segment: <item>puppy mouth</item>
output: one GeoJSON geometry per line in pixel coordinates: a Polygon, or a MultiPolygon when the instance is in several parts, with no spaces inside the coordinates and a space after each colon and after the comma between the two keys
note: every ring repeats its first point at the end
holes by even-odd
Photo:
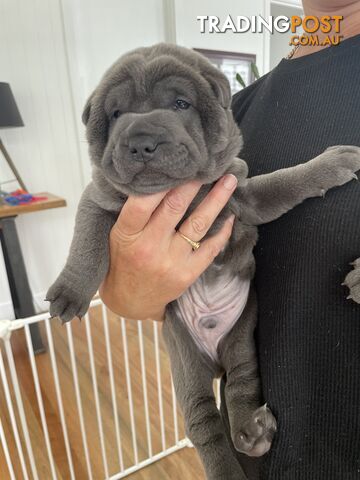
{"type": "Polygon", "coordinates": [[[113,149],[111,157],[113,167],[122,183],[133,184],[144,186],[160,186],[164,184],[167,186],[169,182],[185,179],[195,175],[197,170],[196,165],[189,150],[185,144],[172,144],[164,142],[158,146],[154,155],[150,158],[144,158],[134,157],[125,145],[121,145],[113,149]]]}
{"type": "Polygon", "coordinates": [[[147,171],[136,175],[133,180],[129,186],[135,191],[141,193],[150,193],[165,190],[173,187],[185,181],[182,179],[175,179],[163,173],[147,171]]]}

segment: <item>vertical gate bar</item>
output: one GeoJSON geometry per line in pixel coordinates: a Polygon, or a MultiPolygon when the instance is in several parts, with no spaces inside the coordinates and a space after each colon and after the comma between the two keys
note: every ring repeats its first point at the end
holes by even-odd
{"type": "Polygon", "coordinates": [[[126,377],[129,406],[130,417],[132,438],[133,448],[134,453],[135,465],[137,465],[139,461],[138,458],[138,453],[136,433],[136,428],[134,414],[133,400],[132,396],[131,377],[129,365],[128,349],[127,340],[125,319],[121,316],[121,324],[123,344],[126,377]]]}
{"type": "Polygon", "coordinates": [[[16,480],[16,479],[9,451],[4,431],[1,419],[0,420],[0,442],[3,448],[4,453],[7,465],[11,480],[16,480]]]}
{"type": "Polygon", "coordinates": [[[1,418],[0,421],[0,442],[2,445],[6,461],[10,476],[11,480],[16,480],[16,479],[9,451],[2,423],[1,418]]]}
{"type": "Polygon", "coordinates": [[[24,476],[24,480],[29,480],[28,474],[22,446],[17,425],[15,414],[12,401],[8,382],[5,369],[2,353],[0,348],[0,372],[4,389],[5,396],[7,405],[9,411],[10,419],[12,427],[17,450],[20,460],[22,471],[24,476]]]}
{"type": "Polygon", "coordinates": [[[78,374],[77,370],[75,354],[74,345],[71,327],[71,323],[66,323],[67,336],[68,340],[69,349],[72,372],[77,406],[79,417],[80,427],[84,451],[87,470],[88,478],[89,480],[93,480],[91,465],[90,461],[88,445],[83,412],[80,392],[78,374]]]}
{"type": "Polygon", "coordinates": [[[50,441],[46,417],[44,407],[43,400],[40,387],[39,379],[34,353],[30,331],[29,325],[25,325],[25,334],[28,351],[35,389],[40,415],[41,422],[48,456],[51,470],[52,478],[56,480],[57,478],[56,471],[53,454],[50,441]]]}
{"type": "Polygon", "coordinates": [[[215,379],[216,385],[216,404],[218,409],[220,409],[221,397],[220,390],[221,380],[219,379],[215,379]]]}
{"type": "Polygon", "coordinates": [[[49,348],[50,357],[54,381],[58,408],[59,408],[60,418],[64,440],[66,453],[69,467],[71,480],[75,480],[75,476],[72,457],[71,450],[65,416],[64,412],[62,396],[60,383],[55,352],[52,333],[49,319],[45,319],[45,325],[49,348]]]}
{"type": "Polygon", "coordinates": [[[178,421],[177,412],[177,407],[176,394],[173,381],[172,374],[171,376],[171,382],[172,396],[173,416],[174,427],[175,443],[177,445],[179,441],[178,421]]]}
{"type": "Polygon", "coordinates": [[[142,378],[142,382],[144,402],[145,417],[146,423],[147,440],[149,457],[152,457],[153,453],[152,452],[152,448],[150,424],[149,411],[147,388],[146,371],[145,364],[144,347],[142,325],[142,323],[139,319],[138,324],[138,333],[140,352],[141,370],[142,378]]]}
{"type": "Polygon", "coordinates": [[[99,433],[101,450],[104,469],[106,479],[109,478],[109,474],[108,467],[105,444],[103,428],[101,412],[97,381],[95,365],[91,332],[90,321],[89,316],[87,313],[85,316],[85,324],[89,355],[91,372],[93,387],[93,391],[95,402],[96,413],[99,433]]]}
{"type": "Polygon", "coordinates": [[[29,459],[31,471],[34,478],[34,480],[39,480],[38,474],[28,429],[22,398],[19,384],[12,350],[10,340],[5,338],[4,342],[9,368],[11,378],[18,410],[26,447],[29,459]]]}
{"type": "Polygon", "coordinates": [[[162,447],[163,451],[166,450],[165,430],[163,405],[162,390],[161,376],[160,361],[159,342],[158,335],[158,329],[157,322],[154,321],[153,324],[154,335],[155,355],[156,365],[157,379],[158,393],[159,409],[160,421],[161,435],[162,447]]]}
{"type": "Polygon", "coordinates": [[[110,384],[112,400],[112,404],[114,417],[115,428],[117,444],[119,462],[121,471],[124,471],[123,457],[121,440],[120,427],[118,413],[118,409],[116,397],[115,383],[114,380],[113,364],[111,348],[108,320],[107,310],[104,304],[102,306],[102,312],[104,328],[105,339],[107,355],[107,359],[109,370],[110,384]]]}

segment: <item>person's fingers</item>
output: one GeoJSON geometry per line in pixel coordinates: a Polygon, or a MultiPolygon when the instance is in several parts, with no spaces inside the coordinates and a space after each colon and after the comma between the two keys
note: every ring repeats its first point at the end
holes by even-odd
{"type": "Polygon", "coordinates": [[[153,237],[158,239],[166,237],[168,238],[173,235],[175,227],[181,220],[192,201],[202,186],[201,182],[197,181],[190,181],[173,189],[168,192],[154,212],[148,226],[154,236],[153,237]]]}
{"type": "Polygon", "coordinates": [[[216,234],[202,242],[200,248],[196,251],[191,253],[188,260],[189,264],[189,268],[192,271],[196,278],[212,263],[215,258],[225,246],[231,235],[234,222],[235,216],[231,215],[224,223],[220,230],[216,234]]]}
{"type": "MultiPolygon", "coordinates": [[[[228,174],[221,178],[210,191],[204,199],[192,213],[181,225],[179,229],[182,234],[194,241],[200,241],[205,235],[221,211],[226,205],[237,185],[237,180],[235,176],[231,174],[228,174]]],[[[188,242],[178,234],[174,234],[171,248],[180,251],[186,251],[192,248],[188,242]]]]}
{"type": "Polygon", "coordinates": [[[125,203],[118,218],[114,228],[116,229],[126,236],[131,236],[140,233],[144,228],[155,210],[169,191],[164,191],[153,194],[144,196],[130,196],[125,203]]]}

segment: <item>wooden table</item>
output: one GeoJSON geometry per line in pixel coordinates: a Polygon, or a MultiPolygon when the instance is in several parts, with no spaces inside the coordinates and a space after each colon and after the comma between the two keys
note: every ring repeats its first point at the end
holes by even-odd
{"type": "MultiPolygon", "coordinates": [[[[51,209],[66,206],[66,201],[62,198],[56,196],[47,192],[35,193],[34,197],[46,197],[46,199],[37,201],[33,203],[15,206],[5,205],[0,205],[0,237],[8,279],[12,301],[16,318],[25,318],[36,314],[33,303],[32,294],[29,284],[15,222],[17,215],[51,209]]],[[[40,353],[44,349],[37,323],[31,326],[31,335],[35,353],[40,353]]]]}

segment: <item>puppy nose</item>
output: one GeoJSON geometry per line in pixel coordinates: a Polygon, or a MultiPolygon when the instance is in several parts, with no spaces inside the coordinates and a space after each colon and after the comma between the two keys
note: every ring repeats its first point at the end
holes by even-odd
{"type": "Polygon", "coordinates": [[[139,135],[133,137],[129,139],[129,150],[135,160],[140,161],[144,161],[151,160],[154,155],[158,145],[157,141],[153,137],[146,135],[139,135]]]}

